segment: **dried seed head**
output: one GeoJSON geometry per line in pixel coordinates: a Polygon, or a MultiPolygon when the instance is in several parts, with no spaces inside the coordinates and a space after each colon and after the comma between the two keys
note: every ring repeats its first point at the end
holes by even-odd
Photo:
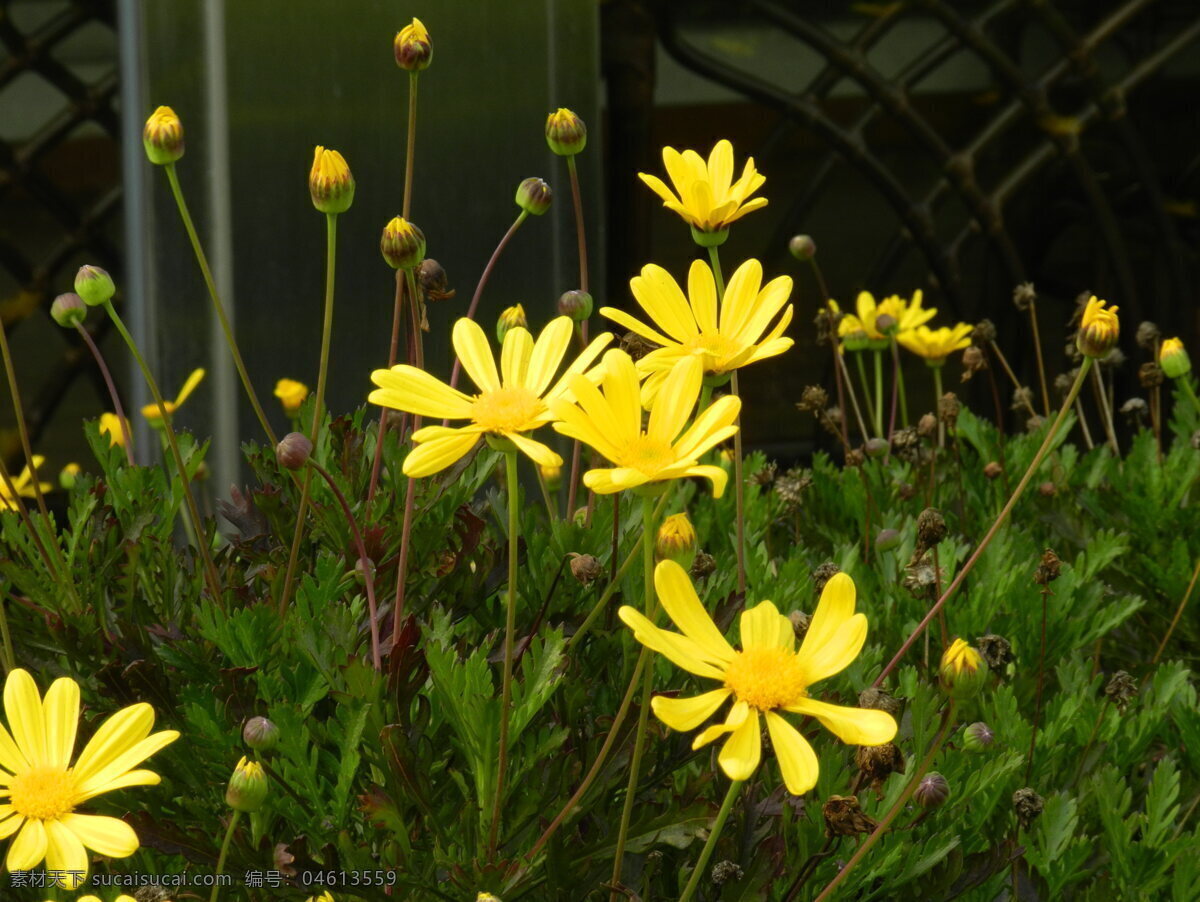
{"type": "Polygon", "coordinates": [[[1057,579],[1061,572],[1061,561],[1055,552],[1051,549],[1046,549],[1035,572],[1034,581],[1039,585],[1045,586],[1057,579]]]}
{"type": "Polygon", "coordinates": [[[1055,377],[1054,384],[1054,388],[1061,398],[1065,399],[1068,395],[1079,370],[1074,369],[1065,373],[1062,373],[1055,377]]]}
{"type": "Polygon", "coordinates": [[[715,558],[711,555],[702,551],[697,553],[689,572],[693,579],[700,580],[705,578],[715,572],[716,566],[715,558]]]}
{"type": "Polygon", "coordinates": [[[823,387],[815,385],[808,385],[803,389],[800,401],[796,406],[802,411],[816,414],[824,410],[828,403],[828,393],[823,387]]]}
{"type": "Polygon", "coordinates": [[[858,468],[862,466],[865,461],[865,455],[861,449],[851,449],[846,452],[845,461],[846,468],[858,468]]]}
{"type": "Polygon", "coordinates": [[[925,413],[920,419],[916,428],[918,435],[925,438],[929,438],[937,433],[937,419],[933,413],[925,413]]]}
{"type": "Polygon", "coordinates": [[[894,719],[899,720],[904,704],[885,690],[873,687],[860,691],[858,702],[860,708],[880,710],[884,711],[891,715],[894,719]]]}
{"type": "Polygon", "coordinates": [[[599,560],[590,554],[582,554],[572,553],[569,565],[573,576],[578,582],[584,585],[588,585],[603,574],[603,568],[599,560]]]}
{"type": "Polygon", "coordinates": [[[778,466],[777,462],[772,461],[767,463],[750,477],[750,482],[761,487],[770,487],[775,480],[778,470],[778,466]]]}
{"type": "Polygon", "coordinates": [[[1126,356],[1122,350],[1118,347],[1113,347],[1106,356],[1098,360],[1098,365],[1107,369],[1116,369],[1122,366],[1126,361],[1126,356]]]}
{"type": "Polygon", "coordinates": [[[818,566],[812,573],[812,578],[814,583],[815,597],[820,598],[826,584],[832,577],[841,571],[840,567],[831,561],[826,561],[818,566]]]}
{"type": "Polygon", "coordinates": [[[1164,371],[1158,363],[1154,362],[1147,362],[1140,366],[1138,372],[1138,376],[1140,384],[1143,388],[1150,389],[1162,385],[1164,381],[1164,371]]]}
{"type": "Polygon", "coordinates": [[[721,886],[729,882],[737,882],[742,880],[744,876],[743,869],[731,860],[722,860],[713,866],[710,874],[712,883],[718,886],[721,886]]]}
{"type": "Polygon", "coordinates": [[[1033,400],[1033,391],[1028,387],[1021,387],[1014,389],[1010,409],[1014,411],[1027,411],[1031,408],[1033,400]]]}
{"type": "Polygon", "coordinates": [[[1044,799],[1035,791],[1028,787],[1017,790],[1013,795],[1012,800],[1015,813],[1022,828],[1027,829],[1042,812],[1044,805],[1044,799]]]}
{"type": "Polygon", "coordinates": [[[1032,433],[1039,431],[1045,423],[1045,419],[1040,415],[1036,413],[1026,419],[1025,427],[1027,432],[1032,433]]]}
{"type": "Polygon", "coordinates": [[[812,476],[809,471],[798,468],[793,468],[775,481],[774,490],[786,508],[791,512],[801,507],[803,492],[812,484],[812,476]]]}
{"type": "Polygon", "coordinates": [[[1149,408],[1145,400],[1139,397],[1132,397],[1125,402],[1119,409],[1119,413],[1123,415],[1131,425],[1135,426],[1141,423],[1148,414],[1149,408]]]}
{"type": "Polygon", "coordinates": [[[950,795],[950,787],[944,776],[937,772],[929,772],[922,778],[914,792],[913,797],[917,804],[926,809],[931,809],[939,807],[947,801],[950,795]]]}
{"type": "Polygon", "coordinates": [[[969,346],[963,350],[962,359],[963,371],[961,381],[966,382],[976,373],[986,368],[986,359],[982,350],[976,346],[969,346]]]}
{"type": "Polygon", "coordinates": [[[1018,310],[1025,311],[1029,310],[1036,300],[1036,292],[1032,282],[1025,282],[1016,286],[1013,293],[1013,302],[1018,310]]]}
{"type": "Polygon", "coordinates": [[[988,634],[977,638],[976,643],[981,655],[993,672],[1002,677],[1006,675],[1009,666],[1014,660],[1011,645],[1004,637],[994,634],[988,634]]]}
{"type": "Polygon", "coordinates": [[[945,538],[947,530],[944,518],[939,511],[933,508],[925,508],[917,518],[917,547],[922,555],[945,538]]]}
{"type": "Polygon", "coordinates": [[[1130,703],[1138,694],[1138,687],[1136,679],[1127,672],[1122,670],[1115,672],[1104,688],[1104,694],[1116,707],[1121,714],[1125,713],[1130,703]]]}
{"type": "Polygon", "coordinates": [[[858,798],[854,796],[846,796],[832,795],[824,804],[822,810],[826,828],[826,837],[849,836],[870,833],[877,827],[876,822],[862,812],[858,798]]]}
{"type": "Polygon", "coordinates": [[[855,764],[869,783],[878,791],[891,773],[905,773],[906,763],[901,750],[892,742],[877,746],[857,746],[855,754],[855,764]]]}
{"type": "Polygon", "coordinates": [[[621,339],[619,343],[620,349],[627,353],[635,362],[655,349],[655,346],[639,335],[629,330],[621,339]]]}
{"type": "Polygon", "coordinates": [[[996,335],[996,329],[994,323],[988,319],[982,319],[975,326],[972,335],[972,340],[975,345],[981,345],[995,341],[996,335]]]}
{"type": "Polygon", "coordinates": [[[1155,350],[1156,344],[1161,339],[1161,333],[1158,326],[1154,323],[1150,321],[1143,321],[1139,325],[1136,331],[1136,343],[1142,348],[1152,352],[1155,350]]]}
{"type": "Polygon", "coordinates": [[[915,598],[923,600],[933,600],[936,596],[936,589],[938,584],[937,571],[934,567],[931,555],[923,553],[915,556],[906,567],[902,584],[910,593],[915,598]]]}
{"type": "Polygon", "coordinates": [[[900,500],[907,501],[915,497],[917,493],[916,487],[912,484],[905,482],[901,482],[897,488],[897,495],[900,500]]]}
{"type": "Polygon", "coordinates": [[[456,292],[448,287],[448,279],[444,268],[435,260],[431,258],[425,258],[418,267],[418,280],[427,300],[439,301],[453,298],[456,292]]]}
{"type": "Polygon", "coordinates": [[[838,325],[842,317],[840,311],[834,309],[828,303],[819,308],[814,320],[818,343],[836,342],[838,325]]]}
{"type": "Polygon", "coordinates": [[[953,429],[956,424],[960,411],[960,403],[955,393],[951,392],[947,392],[938,400],[938,415],[940,420],[949,428],[953,429]]]}
{"type": "Polygon", "coordinates": [[[990,461],[985,466],[983,470],[985,477],[991,480],[998,478],[1003,472],[1003,467],[997,461],[990,461]]]}
{"type": "Polygon", "coordinates": [[[891,446],[894,453],[902,459],[911,462],[919,452],[921,439],[917,429],[913,427],[906,427],[893,433],[891,446]]]}
{"type": "Polygon", "coordinates": [[[811,624],[811,616],[804,612],[797,610],[790,612],[787,616],[792,625],[797,642],[801,642],[806,634],[811,624]]]}

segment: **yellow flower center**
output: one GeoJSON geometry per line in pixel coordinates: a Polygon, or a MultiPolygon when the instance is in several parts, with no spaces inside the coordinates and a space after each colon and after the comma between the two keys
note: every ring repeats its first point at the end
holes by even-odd
{"type": "Polygon", "coordinates": [[[705,370],[710,372],[719,370],[720,366],[739,351],[740,347],[731,339],[718,333],[703,333],[688,340],[684,346],[692,355],[702,356],[705,370]]]}
{"type": "Polygon", "coordinates": [[[478,396],[474,402],[471,419],[488,431],[497,433],[512,432],[523,432],[533,428],[535,419],[545,411],[545,405],[532,391],[523,387],[511,387],[485,392],[478,396]]]}
{"type": "Polygon", "coordinates": [[[16,812],[30,819],[43,820],[53,820],[73,811],[78,796],[75,777],[68,771],[50,766],[30,769],[13,777],[9,786],[10,801],[16,812]]]}
{"type": "Polygon", "coordinates": [[[773,710],[795,702],[806,695],[807,684],[803,669],[796,654],[781,647],[760,647],[737,653],[725,671],[725,684],[738,699],[761,711],[773,710]]]}
{"type": "Polygon", "coordinates": [[[627,444],[621,449],[620,460],[615,462],[621,466],[633,468],[648,476],[652,476],[676,463],[676,457],[669,443],[642,435],[627,444]]]}

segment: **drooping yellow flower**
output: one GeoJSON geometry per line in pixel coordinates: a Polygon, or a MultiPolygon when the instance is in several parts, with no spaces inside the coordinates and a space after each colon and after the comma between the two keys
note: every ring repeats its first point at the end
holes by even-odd
{"type": "MultiPolygon", "coordinates": [[[[164,399],[163,405],[168,416],[173,415],[188,398],[204,378],[206,374],[204,368],[196,368],[188,377],[174,400],[164,399]]],[[[157,426],[161,424],[161,412],[157,403],[151,403],[142,408],[142,415],[153,425],[157,426]]],[[[121,427],[117,423],[117,431],[121,427]]]]}
{"type": "Polygon", "coordinates": [[[164,165],[172,163],[181,158],[184,152],[184,134],[181,121],[170,106],[158,106],[146,121],[143,134],[144,148],[149,160],[155,165],[164,165]]]}
{"type": "MultiPolygon", "coordinates": [[[[110,412],[103,412],[99,418],[98,429],[100,434],[108,434],[111,446],[125,447],[125,432],[122,427],[122,419],[117,414],[110,412]]],[[[128,427],[128,420],[124,425],[128,427]]],[[[154,409],[157,413],[157,404],[154,409]]]]}
{"type": "Polygon", "coordinates": [[[4,706],[9,729],[0,729],[0,840],[15,835],[7,850],[6,865],[10,871],[29,870],[45,860],[47,870],[61,871],[82,882],[89,870],[88,848],[106,857],[124,858],[136,851],[140,843],[132,827],[119,818],[76,813],[77,806],[105,792],[136,786],[159,784],[158,774],[135,767],[179,737],[175,730],[151,733],[155,714],[150,704],[135,703],[106,719],[72,765],[79,716],[79,685],[68,677],[56,680],[42,699],[30,674],[17,668],[8,675],[4,688],[4,706]]]}
{"type": "Polygon", "coordinates": [[[567,317],[557,317],[543,330],[536,342],[525,328],[512,328],[506,333],[501,350],[499,373],[485,333],[475,321],[461,317],[453,327],[452,342],[460,362],[481,393],[471,396],[449,386],[424,371],[408,365],[373,371],[371,378],[378,388],[369,394],[370,403],[429,417],[471,421],[468,425],[457,428],[428,426],[412,434],[418,444],[405,459],[402,472],[411,477],[424,477],[443,470],[470,452],[484,435],[507,440],[540,465],[562,466],[562,459],[549,448],[525,435],[553,419],[549,404],[568,393],[571,377],[588,369],[613,336],[607,332],[593,340],[552,386],[551,382],[562,363],[573,333],[573,322],[567,317]]]}
{"type": "Polygon", "coordinates": [[[964,323],[959,323],[952,327],[941,327],[935,330],[923,325],[898,334],[897,339],[905,348],[926,359],[927,363],[932,366],[941,366],[949,354],[970,346],[974,326],[964,323]]]}
{"type": "Polygon", "coordinates": [[[741,649],[736,651],[722,635],[700,601],[685,571],[672,561],[662,561],[654,572],[659,601],[681,633],[660,629],[635,609],[624,605],[618,612],[637,640],[692,674],[721,681],[722,687],[692,698],[654,697],[652,712],[670,728],[681,731],[695,730],[729,699],[734,703],[724,723],[710,726],[695,737],[693,749],[729,734],[717,760],[730,780],[748,780],[761,761],[761,716],[765,721],[787,790],[797,796],[811,790],[818,780],[818,758],[807,740],[782,716],[782,712],[812,716],[844,742],[861,745],[879,745],[892,740],[898,727],[891,715],[879,710],[843,707],[817,700],[810,695],[811,686],[845,669],[859,654],[868,632],[866,615],[855,612],[855,586],[849,575],[837,573],[826,585],[806,636],[797,651],[793,624],[768,600],[740,614],[741,649]]]}
{"type": "Polygon", "coordinates": [[[792,347],[793,339],[782,336],[793,317],[793,306],[787,303],[793,285],[790,277],[780,276],[762,286],[762,266],[754,258],[741,263],[730,279],[719,303],[712,269],[704,261],[694,261],[689,271],[687,297],[667,270],[651,263],[629,282],[633,295],[654,325],[647,325],[624,311],[609,307],[601,307],[600,314],[660,346],[638,361],[638,371],[648,376],[643,397],[648,402],[656,396],[667,374],[681,358],[694,357],[701,361],[706,375],[721,376],[747,365],[782,353],[792,347]]]}
{"type": "Polygon", "coordinates": [[[686,430],[702,389],[703,371],[698,357],[683,357],[667,375],[658,400],[650,414],[647,427],[643,430],[638,375],[632,359],[624,351],[610,350],[604,356],[600,389],[585,377],[573,376],[570,384],[577,403],[564,399],[552,403],[556,431],[588,444],[615,466],[588,470],[583,477],[586,487],[602,495],[684,477],[699,476],[711,480],[715,498],[722,494],[729,475],[720,466],[700,465],[700,456],[735,433],[740,401],[734,396],[724,396],[704,410],[686,430]]]}
{"type": "MultiPolygon", "coordinates": [[[[44,462],[45,458],[41,455],[34,455],[32,461],[32,468],[27,464],[17,476],[11,480],[16,497],[10,491],[6,481],[0,478],[0,510],[17,510],[16,496],[29,498],[37,497],[33,483],[36,472],[44,462]]],[[[52,487],[50,483],[38,481],[38,487],[44,493],[51,491],[52,487]]]]}
{"type": "Polygon", "coordinates": [[[1116,344],[1119,336],[1119,320],[1116,314],[1119,308],[1115,306],[1106,308],[1106,302],[1093,295],[1088,301],[1082,316],[1076,339],[1077,346],[1081,353],[1088,357],[1099,358],[1105,357],[1116,344]]]}
{"type": "Polygon", "coordinates": [[[699,232],[715,233],[725,231],[730,224],[751,212],[767,205],[767,198],[750,198],[765,183],[765,177],[755,170],[753,158],[748,158],[740,178],[733,182],[734,158],[732,144],[723,138],[713,147],[707,162],[694,150],[685,150],[682,154],[669,146],[663,148],[662,155],[665,168],[673,186],[674,192],[658,177],[641,172],[638,177],[661,198],[665,207],[679,215],[699,232]]]}
{"type": "Polygon", "coordinates": [[[339,214],[344,212],[352,205],[355,189],[355,181],[343,156],[337,151],[318,146],[314,150],[314,158],[309,177],[309,188],[312,201],[318,211],[329,214],[339,214]]]}
{"type": "MultiPolygon", "coordinates": [[[[866,291],[860,292],[856,300],[856,315],[847,313],[843,315],[838,328],[838,335],[844,339],[857,333],[865,333],[869,347],[881,349],[888,346],[889,338],[879,327],[878,318],[885,315],[892,317],[897,324],[888,331],[898,336],[926,323],[937,314],[936,308],[922,308],[923,292],[917,289],[909,302],[895,294],[877,303],[873,295],[866,291]]],[[[834,301],[833,308],[838,309],[834,301]]]]}
{"type": "Polygon", "coordinates": [[[290,416],[295,415],[310,392],[308,386],[299,381],[288,378],[283,378],[277,381],[273,394],[280,400],[286,414],[290,416]]]}
{"type": "Polygon", "coordinates": [[[1159,363],[1165,375],[1170,378],[1176,379],[1187,374],[1191,371],[1190,358],[1181,340],[1177,337],[1164,340],[1161,345],[1159,355],[1159,363]]]}

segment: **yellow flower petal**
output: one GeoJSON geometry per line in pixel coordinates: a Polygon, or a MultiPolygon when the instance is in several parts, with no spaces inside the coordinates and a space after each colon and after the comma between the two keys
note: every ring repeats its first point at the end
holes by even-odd
{"type": "Polygon", "coordinates": [[[657,177],[650,174],[642,173],[638,173],[638,177],[656,194],[663,200],[665,204],[670,204],[679,205],[679,198],[668,188],[662,180],[657,177]]]}
{"type": "Polygon", "coordinates": [[[177,410],[190,396],[195,390],[206,375],[204,368],[197,368],[191,372],[174,401],[174,406],[177,410]]]}
{"type": "Polygon", "coordinates": [[[9,673],[4,689],[4,703],[7,719],[14,739],[30,765],[36,767],[47,765],[46,734],[42,703],[36,685],[27,671],[18,668],[9,673]]]}
{"type": "Polygon", "coordinates": [[[46,695],[43,706],[47,744],[47,763],[53,767],[67,768],[70,764],[78,726],[80,693],[78,684],[70,678],[59,678],[51,686],[46,695]]]}
{"type": "Polygon", "coordinates": [[[741,643],[743,650],[759,648],[785,648],[790,652],[794,647],[794,630],[789,619],[781,614],[771,601],[765,599],[753,608],[743,611],[740,616],[741,643]]]}
{"type": "Polygon", "coordinates": [[[549,386],[568,349],[575,326],[569,317],[559,316],[550,322],[541,333],[532,352],[532,359],[526,379],[526,385],[534,394],[541,396],[549,386]]]}
{"type": "Polygon", "coordinates": [[[714,741],[721,736],[734,731],[747,721],[750,715],[750,707],[745,701],[736,701],[731,708],[724,723],[710,726],[694,737],[692,747],[695,750],[714,741]]]}
{"type": "Polygon", "coordinates": [[[14,833],[25,822],[25,817],[15,812],[15,809],[10,805],[4,806],[5,812],[2,819],[0,819],[0,840],[6,839],[14,833]]]}
{"type": "Polygon", "coordinates": [[[123,858],[133,854],[139,847],[139,840],[133,828],[122,820],[112,817],[70,813],[61,818],[61,824],[72,832],[83,845],[103,856],[113,858],[123,858]]]}
{"type": "Polygon", "coordinates": [[[599,309],[600,314],[621,326],[658,345],[669,345],[673,344],[672,340],[624,311],[606,306],[599,309]]]}
{"type": "Polygon", "coordinates": [[[689,269],[688,278],[688,295],[696,322],[702,333],[714,333],[718,331],[718,301],[715,280],[710,266],[702,260],[694,260],[689,269]]]}
{"type": "Polygon", "coordinates": [[[493,355],[485,334],[480,326],[472,320],[463,317],[457,320],[452,330],[452,344],[463,368],[481,391],[493,391],[500,388],[500,381],[493,355]]]}
{"type": "Polygon", "coordinates": [[[6,728],[0,723],[0,767],[12,773],[27,769],[31,766],[26,758],[6,728]]]}
{"type": "Polygon", "coordinates": [[[470,419],[472,412],[472,399],[425,372],[409,365],[402,364],[390,369],[380,369],[372,372],[371,379],[380,388],[371,392],[368,399],[370,403],[424,416],[452,419],[470,419]]]}
{"type": "Polygon", "coordinates": [[[456,430],[455,435],[448,435],[420,443],[405,458],[402,469],[405,475],[414,478],[423,478],[444,470],[468,454],[480,440],[480,433],[469,429],[456,430]]]}
{"type": "Polygon", "coordinates": [[[663,268],[654,264],[648,264],[641,269],[641,275],[630,280],[630,288],[638,303],[660,329],[677,341],[683,342],[699,333],[687,299],[673,277],[663,268]]]}
{"type": "Polygon", "coordinates": [[[791,794],[802,795],[810,790],[816,785],[819,774],[819,766],[817,756],[808,741],[791,724],[774,712],[767,711],[765,717],[773,749],[778,760],[785,785],[791,794]]]}
{"type": "Polygon", "coordinates": [[[750,259],[743,262],[735,271],[726,284],[720,312],[720,332],[728,336],[737,336],[753,312],[755,303],[758,297],[762,276],[762,265],[755,259],[750,259]]]}
{"type": "Polygon", "coordinates": [[[556,401],[551,404],[551,410],[558,419],[553,425],[554,430],[568,437],[577,439],[595,449],[602,455],[610,460],[620,454],[617,447],[610,442],[607,436],[594,425],[593,421],[583,410],[566,401],[556,401]]]}
{"type": "Polygon", "coordinates": [[[671,698],[663,696],[654,696],[651,701],[652,711],[662,722],[672,729],[679,731],[690,731],[708,719],[731,695],[730,690],[722,688],[689,698],[671,698]]]}
{"type": "MultiPolygon", "coordinates": [[[[534,347],[534,342],[529,332],[525,328],[515,327],[509,329],[505,335],[501,353],[501,364],[500,369],[504,387],[517,387],[526,385],[526,377],[534,347]]],[[[540,390],[535,393],[540,395],[540,390]]]]}
{"type": "Polygon", "coordinates": [[[79,779],[78,789],[82,793],[94,793],[98,787],[116,779],[179,738],[179,732],[172,730],[165,730],[151,735],[129,747],[102,767],[89,774],[86,779],[79,779]]]}
{"type": "Polygon", "coordinates": [[[732,181],[734,161],[732,143],[726,139],[721,139],[715,144],[710,153],[707,164],[707,174],[714,197],[719,201],[723,201],[727,198],[732,181]]]}
{"type": "Polygon", "coordinates": [[[672,443],[682,430],[693,412],[701,389],[703,377],[703,365],[698,357],[689,357],[680,360],[667,376],[660,396],[651,411],[646,433],[649,437],[668,444],[672,443]]]}
{"type": "Polygon", "coordinates": [[[659,652],[681,668],[697,675],[717,679],[723,679],[723,670],[717,666],[720,662],[697,642],[685,636],[660,629],[642,614],[629,606],[622,606],[618,613],[622,621],[633,630],[635,639],[652,650],[659,652]]]}
{"type": "Polygon", "coordinates": [[[728,481],[729,475],[723,468],[712,465],[699,465],[687,468],[684,475],[691,477],[697,477],[709,479],[712,484],[712,493],[714,498],[721,498],[728,481]]]}
{"type": "Polygon", "coordinates": [[[86,879],[89,868],[89,855],[79,837],[61,821],[50,820],[45,822],[46,845],[45,862],[47,871],[56,871],[62,874],[67,889],[76,890],[86,879]]]}
{"type": "Polygon", "coordinates": [[[148,703],[137,703],[121,710],[106,719],[86,745],[76,761],[73,771],[78,781],[84,781],[104,769],[125,752],[147,737],[154,724],[154,710],[148,703]]]}
{"type": "Polygon", "coordinates": [[[42,821],[27,819],[20,831],[12,841],[7,852],[6,865],[9,871],[30,870],[45,858],[48,843],[46,831],[42,821]]]}
{"type": "Polygon", "coordinates": [[[718,762],[725,773],[731,780],[747,780],[754,772],[761,761],[761,728],[756,710],[751,709],[744,722],[736,729],[725,742],[718,756],[718,762]]]}
{"type": "MultiPolygon", "coordinates": [[[[588,370],[596,359],[614,337],[611,333],[605,332],[593,339],[568,367],[553,386],[543,396],[547,404],[556,399],[574,400],[574,396],[570,389],[570,384],[573,377],[588,370]]],[[[593,383],[598,382],[603,374],[603,367],[596,367],[584,377],[593,383]]]]}
{"type": "Polygon", "coordinates": [[[106,781],[89,783],[89,788],[86,793],[81,792],[78,797],[79,803],[102,794],[136,786],[151,786],[161,784],[161,777],[156,773],[146,770],[130,770],[118,777],[106,781]]]}
{"type": "Polygon", "coordinates": [[[654,572],[654,581],[659,600],[667,614],[684,635],[702,647],[713,660],[727,663],[732,660],[735,653],[713,621],[701,602],[686,571],[676,561],[664,560],[658,564],[654,572]]]}
{"type": "Polygon", "coordinates": [[[753,300],[751,310],[733,336],[738,341],[749,345],[759,341],[773,319],[784,309],[793,287],[791,277],[781,276],[774,279],[761,289],[753,300]]]}
{"type": "Polygon", "coordinates": [[[856,658],[865,642],[868,624],[864,614],[858,613],[843,623],[824,645],[809,645],[807,636],[799,654],[800,661],[810,684],[818,682],[843,670],[856,658]]]}
{"type": "Polygon", "coordinates": [[[731,395],[726,395],[710,405],[697,418],[675,445],[680,456],[689,459],[697,459],[714,446],[732,435],[736,427],[729,431],[738,418],[741,405],[740,399],[731,395]]]}
{"type": "Polygon", "coordinates": [[[856,598],[856,587],[850,576],[844,573],[837,573],[827,581],[806,635],[801,650],[802,654],[811,644],[814,650],[828,643],[844,622],[854,615],[856,598]]]}
{"type": "Polygon", "coordinates": [[[564,464],[561,457],[544,444],[517,433],[504,433],[505,437],[509,440],[523,453],[540,466],[560,467],[564,464]]]}
{"type": "Polygon", "coordinates": [[[897,731],[897,725],[892,716],[880,710],[845,707],[834,705],[811,698],[802,698],[785,709],[791,712],[813,716],[845,743],[860,745],[879,745],[892,741],[897,731]]]}

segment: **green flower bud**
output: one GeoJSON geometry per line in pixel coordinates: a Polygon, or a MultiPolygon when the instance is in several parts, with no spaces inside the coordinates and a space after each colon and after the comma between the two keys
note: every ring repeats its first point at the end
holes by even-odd
{"type": "Polygon", "coordinates": [[[811,236],[804,234],[794,236],[789,242],[788,247],[789,251],[794,258],[801,261],[806,261],[815,257],[817,249],[814,241],[811,236]]]}
{"type": "Polygon", "coordinates": [[[496,327],[496,333],[498,341],[503,344],[505,337],[510,330],[518,327],[528,329],[526,316],[522,306],[518,304],[503,310],[498,319],[496,327]]]}
{"type": "Polygon", "coordinates": [[[937,772],[930,772],[922,778],[913,794],[913,798],[922,808],[929,809],[939,807],[947,801],[950,795],[950,787],[944,776],[937,772]]]}
{"type": "Polygon", "coordinates": [[[949,697],[961,701],[975,696],[986,684],[989,672],[980,654],[963,639],[957,638],[945,652],[942,658],[939,670],[939,679],[942,689],[949,697]]]}
{"type": "Polygon", "coordinates": [[[318,146],[314,150],[314,159],[309,178],[310,195],[315,208],[322,213],[331,214],[339,214],[348,210],[354,199],[355,181],[343,156],[337,151],[318,146]]]}
{"type": "Polygon", "coordinates": [[[100,267],[89,265],[83,265],[77,272],[74,283],[75,291],[88,306],[101,306],[111,299],[115,293],[115,286],[109,273],[100,267]]]}
{"type": "Polygon", "coordinates": [[[426,248],[426,241],[422,231],[413,224],[398,216],[388,222],[383,231],[380,242],[381,252],[386,262],[393,268],[407,270],[417,268],[424,259],[426,248]]]}
{"type": "Polygon", "coordinates": [[[557,305],[558,312],[569,317],[577,323],[589,319],[593,312],[594,302],[590,293],[578,289],[574,289],[563,293],[558,300],[557,305]]]}
{"type": "Polygon", "coordinates": [[[545,132],[547,143],[554,153],[561,156],[573,156],[583,151],[586,145],[587,131],[585,124],[573,111],[560,107],[556,112],[549,115],[546,123],[545,132]]]}
{"type": "Polygon", "coordinates": [[[280,732],[279,728],[273,721],[261,716],[256,716],[247,721],[243,729],[243,739],[250,748],[260,752],[266,752],[272,750],[277,744],[280,732]]]}
{"type": "Polygon", "coordinates": [[[72,462],[66,465],[60,472],[59,477],[59,483],[61,488],[68,491],[74,488],[77,479],[82,471],[79,464],[72,462]]]}
{"type": "Polygon", "coordinates": [[[888,528],[880,530],[877,534],[875,541],[876,549],[880,551],[889,551],[894,549],[900,545],[901,541],[901,535],[897,530],[888,528]]]}
{"type": "Polygon", "coordinates": [[[1191,369],[1190,358],[1180,339],[1175,337],[1163,341],[1160,348],[1159,363],[1165,375],[1170,378],[1177,379],[1190,373],[1191,369]]]}
{"type": "Polygon", "coordinates": [[[262,766],[258,763],[242,757],[229,781],[226,793],[226,802],[234,810],[247,813],[259,810],[265,802],[268,792],[268,780],[262,766]]]}
{"type": "Polygon", "coordinates": [[[172,163],[181,158],[184,152],[184,134],[180,119],[169,106],[159,106],[146,121],[143,134],[144,149],[150,162],[157,165],[164,165],[172,163]]]}
{"type": "Polygon", "coordinates": [[[278,462],[284,469],[299,470],[305,465],[313,449],[312,441],[306,436],[298,432],[291,432],[282,438],[276,448],[278,462]]]}
{"type": "Polygon", "coordinates": [[[57,324],[65,328],[73,328],[83,323],[87,313],[87,307],[77,293],[65,293],[58,296],[51,305],[51,315],[57,324]]]}
{"type": "Polygon", "coordinates": [[[658,530],[655,549],[657,560],[672,560],[686,570],[692,566],[698,550],[697,537],[694,527],[685,513],[677,513],[666,518],[658,530]]]}
{"type": "Polygon", "coordinates": [[[995,735],[991,728],[984,722],[975,722],[965,727],[963,735],[963,746],[966,751],[977,753],[987,751],[995,743],[995,735]]]}
{"type": "Polygon", "coordinates": [[[552,191],[550,187],[543,179],[532,177],[524,180],[519,184],[515,197],[516,204],[523,210],[533,215],[542,215],[550,208],[552,197],[552,191]]]}

